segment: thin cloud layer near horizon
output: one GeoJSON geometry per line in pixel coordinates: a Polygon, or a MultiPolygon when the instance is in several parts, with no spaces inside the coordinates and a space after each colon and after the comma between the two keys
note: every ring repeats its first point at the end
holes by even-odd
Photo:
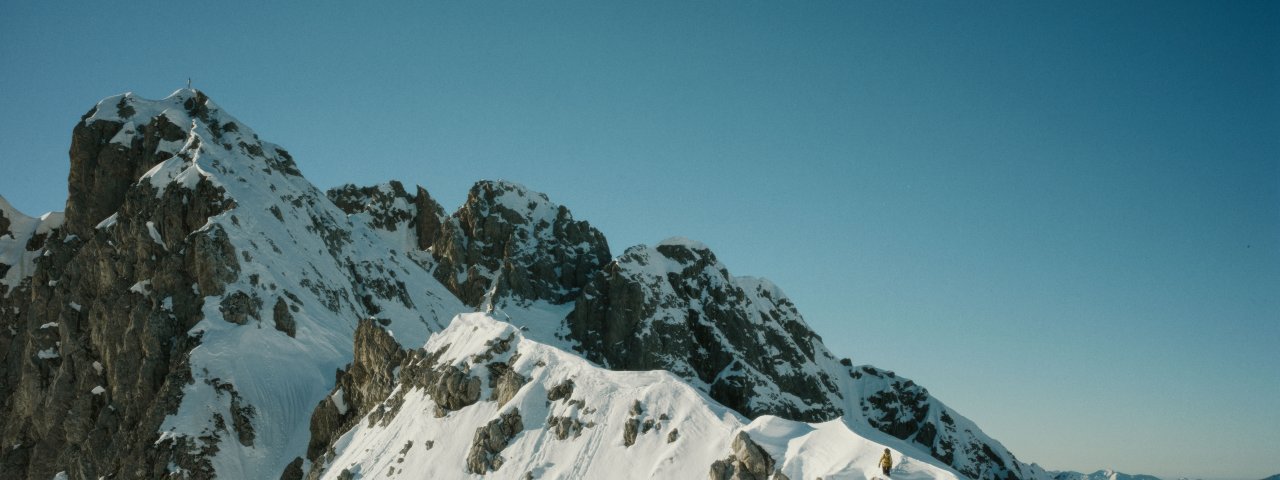
{"type": "Polygon", "coordinates": [[[1257,479],[1280,472],[1280,354],[1280,42],[1280,5],[1268,2],[728,3],[401,3],[372,7],[141,3],[66,5],[8,2],[0,8],[0,195],[28,215],[64,208],[71,127],[98,99],[126,91],[160,99],[188,81],[267,140],[288,148],[309,180],[323,188],[397,180],[426,187],[448,210],[461,204],[468,188],[479,179],[509,179],[544,193],[605,232],[615,256],[630,246],[680,235],[707,243],[734,274],[767,277],[783,288],[833,352],[910,377],[972,420],[1022,459],[1052,469],[1113,470],[1172,478],[1257,479]]]}

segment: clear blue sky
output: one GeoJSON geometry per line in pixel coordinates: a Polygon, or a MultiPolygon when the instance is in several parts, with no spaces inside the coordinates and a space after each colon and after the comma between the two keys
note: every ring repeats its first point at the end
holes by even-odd
{"type": "Polygon", "coordinates": [[[63,209],[70,128],[100,98],[128,90],[157,99],[186,84],[187,78],[265,138],[290,149],[305,174],[320,187],[395,179],[424,185],[451,210],[476,179],[508,178],[546,193],[604,231],[616,255],[630,245],[681,235],[709,243],[735,274],[769,277],[784,288],[834,352],[914,378],[1006,444],[1020,458],[1053,469],[1114,469],[1165,476],[1254,479],[1280,472],[1280,83],[1280,3],[1233,2],[455,2],[352,8],[348,2],[306,2],[306,7],[164,2],[14,2],[0,3],[0,191],[29,214],[63,209]]]}

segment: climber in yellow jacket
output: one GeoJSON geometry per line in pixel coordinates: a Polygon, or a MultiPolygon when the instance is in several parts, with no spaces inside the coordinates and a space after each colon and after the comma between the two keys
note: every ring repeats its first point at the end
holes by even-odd
{"type": "Polygon", "coordinates": [[[880,466],[885,477],[888,478],[890,475],[890,471],[892,467],[892,462],[890,450],[886,448],[879,462],[879,466],[880,466]]]}

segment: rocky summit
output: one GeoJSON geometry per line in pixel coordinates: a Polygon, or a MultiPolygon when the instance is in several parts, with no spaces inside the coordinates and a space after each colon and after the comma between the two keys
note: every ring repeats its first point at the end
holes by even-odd
{"type": "Polygon", "coordinates": [[[1046,479],[1052,475],[1019,460],[970,421],[908,379],[833,356],[781,289],[766,280],[732,275],[707,245],[679,238],[628,248],[614,258],[603,234],[545,195],[508,181],[479,181],[452,215],[422,188],[394,181],[374,186],[344,185],[324,192],[307,181],[291,155],[224,111],[199,90],[183,89],[160,101],[124,94],[100,100],[72,129],[66,212],[27,217],[0,198],[0,446],[0,473],[15,479],[180,478],[325,479],[388,478],[860,478],[873,476],[881,451],[891,449],[902,473],[912,478],[1046,479]]]}

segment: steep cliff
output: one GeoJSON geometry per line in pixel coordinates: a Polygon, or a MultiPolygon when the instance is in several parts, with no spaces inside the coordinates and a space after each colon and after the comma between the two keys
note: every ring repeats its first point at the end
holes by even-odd
{"type": "Polygon", "coordinates": [[[352,361],[352,336],[361,318],[377,318],[403,338],[419,343],[464,307],[430,275],[431,258],[412,258],[388,242],[380,229],[346,215],[303,178],[287,152],[259,137],[196,90],[181,90],[164,100],[150,101],[127,94],[104,99],[76,125],[71,151],[72,164],[65,226],[45,232],[30,271],[22,264],[8,268],[28,276],[6,292],[3,317],[9,348],[5,349],[3,404],[3,470],[13,478],[50,478],[62,470],[73,478],[157,478],[161,476],[268,478],[305,453],[311,408],[333,388],[333,372],[352,361]]]}
{"type": "Polygon", "coordinates": [[[584,355],[611,368],[633,370],[665,369],[705,389],[713,398],[750,417],[767,414],[812,421],[836,418],[841,413],[829,398],[838,396],[838,387],[821,365],[835,367],[836,361],[800,317],[793,304],[775,286],[764,280],[731,276],[706,245],[683,239],[669,239],[652,248],[641,246],[631,248],[594,277],[568,320],[584,355]]]}
{"type": "Polygon", "coordinates": [[[519,184],[499,181],[482,181],[473,186],[464,205],[451,216],[443,220],[439,234],[430,248],[440,265],[435,276],[468,305],[479,305],[507,299],[541,300],[561,304],[575,299],[593,274],[610,260],[610,252],[604,236],[586,222],[574,220],[568,209],[551,202],[546,195],[530,191],[519,184]]]}

